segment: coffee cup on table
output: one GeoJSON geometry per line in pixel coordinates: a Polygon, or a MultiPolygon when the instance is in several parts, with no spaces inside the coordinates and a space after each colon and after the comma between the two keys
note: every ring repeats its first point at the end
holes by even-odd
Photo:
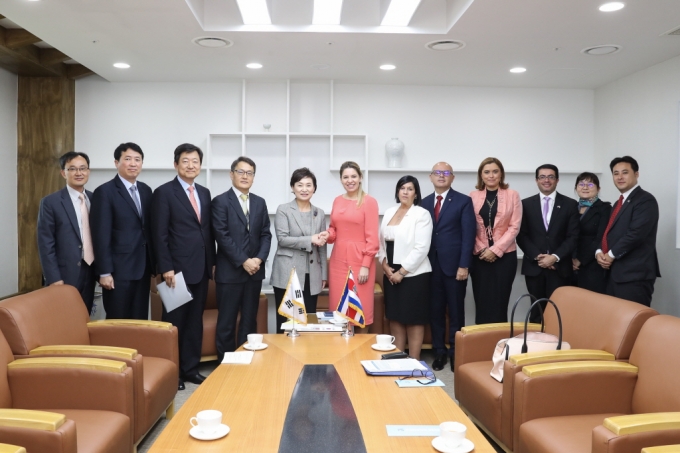
{"type": "Polygon", "coordinates": [[[383,346],[387,346],[393,344],[395,340],[395,337],[390,335],[380,334],[376,336],[376,341],[378,345],[383,346]]]}
{"type": "Polygon", "coordinates": [[[198,428],[202,433],[206,434],[210,434],[214,433],[218,429],[221,424],[222,418],[222,412],[215,410],[205,410],[198,412],[196,416],[190,419],[190,424],[193,426],[198,428]]]}
{"type": "Polygon", "coordinates": [[[466,434],[467,428],[464,424],[457,422],[444,422],[440,424],[440,437],[442,437],[447,447],[454,448],[460,446],[466,438],[466,434]]]}
{"type": "Polygon", "coordinates": [[[252,347],[260,347],[263,341],[263,335],[261,334],[248,334],[247,337],[248,341],[248,345],[252,347]]]}
{"type": "Polygon", "coordinates": [[[346,318],[339,313],[338,311],[334,311],[333,314],[334,322],[338,323],[342,323],[346,322],[346,318]]]}

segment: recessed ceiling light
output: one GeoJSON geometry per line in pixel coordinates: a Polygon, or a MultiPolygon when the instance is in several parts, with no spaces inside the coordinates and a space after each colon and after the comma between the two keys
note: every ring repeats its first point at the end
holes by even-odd
{"type": "Polygon", "coordinates": [[[246,65],[247,68],[254,69],[259,69],[263,67],[263,65],[259,63],[250,63],[246,65]]]}
{"type": "Polygon", "coordinates": [[[314,0],[313,15],[312,23],[315,25],[339,25],[341,20],[341,15],[343,0],[314,0]]]}
{"type": "Polygon", "coordinates": [[[201,37],[195,38],[191,41],[196,44],[203,47],[213,48],[226,47],[231,47],[234,43],[231,41],[226,39],[215,37],[211,37],[207,36],[205,37],[201,37]]]}
{"type": "Polygon", "coordinates": [[[383,64],[385,65],[381,65],[380,68],[381,70],[385,70],[387,71],[396,69],[396,66],[392,64],[383,64]]]}
{"type": "Polygon", "coordinates": [[[624,3],[620,2],[610,2],[608,3],[602,4],[599,8],[600,11],[605,12],[610,12],[617,11],[625,7],[624,3]]]}
{"type": "Polygon", "coordinates": [[[511,71],[509,72],[514,73],[522,73],[526,72],[527,69],[523,67],[515,67],[509,70],[511,71]]]}
{"type": "Polygon", "coordinates": [[[269,25],[271,24],[271,20],[266,0],[236,0],[243,20],[243,23],[247,25],[263,25],[261,24],[269,25]]]}
{"type": "Polygon", "coordinates": [[[621,50],[621,46],[617,45],[601,45],[599,46],[595,46],[584,49],[581,52],[587,55],[597,56],[608,55],[616,53],[621,50]]]}
{"type": "Polygon", "coordinates": [[[391,0],[381,24],[383,26],[399,26],[403,27],[408,26],[409,23],[416,10],[421,2],[421,0],[391,0]]]}
{"type": "Polygon", "coordinates": [[[122,62],[117,62],[119,63],[114,63],[113,66],[120,69],[125,69],[130,68],[130,65],[126,63],[122,62]]]}
{"type": "Polygon", "coordinates": [[[431,50],[440,51],[449,51],[462,49],[465,45],[465,43],[461,41],[449,40],[439,40],[437,41],[433,41],[426,44],[425,47],[431,50]]]}

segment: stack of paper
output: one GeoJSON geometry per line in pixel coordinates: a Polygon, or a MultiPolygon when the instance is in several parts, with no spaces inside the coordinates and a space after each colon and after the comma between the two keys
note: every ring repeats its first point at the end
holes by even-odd
{"type": "Polygon", "coordinates": [[[411,358],[404,359],[378,360],[365,360],[360,362],[368,374],[393,375],[404,375],[404,373],[409,374],[414,370],[427,370],[428,368],[418,361],[411,358]]]}
{"type": "Polygon", "coordinates": [[[237,352],[226,352],[223,359],[221,363],[224,364],[250,364],[253,358],[255,352],[249,351],[239,351],[237,352]]]}

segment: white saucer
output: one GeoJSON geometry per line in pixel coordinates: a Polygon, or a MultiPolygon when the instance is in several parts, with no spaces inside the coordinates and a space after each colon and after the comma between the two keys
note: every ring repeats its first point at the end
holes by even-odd
{"type": "Polygon", "coordinates": [[[447,446],[443,437],[437,437],[432,440],[432,446],[440,452],[445,453],[466,453],[471,452],[474,448],[474,444],[468,439],[464,439],[461,445],[457,447],[451,447],[447,446]]]}
{"type": "Polygon", "coordinates": [[[260,343],[260,345],[258,346],[252,346],[247,343],[246,342],[243,346],[245,349],[253,351],[262,350],[267,348],[269,346],[268,345],[264,343],[260,343]]]}
{"type": "Polygon", "coordinates": [[[200,440],[215,440],[221,438],[225,436],[229,433],[230,429],[227,425],[220,424],[217,430],[209,434],[205,433],[197,427],[190,428],[189,434],[193,437],[200,440]]]}
{"type": "Polygon", "coordinates": [[[397,348],[396,347],[394,344],[385,345],[385,346],[377,344],[374,344],[370,347],[372,347],[372,349],[385,352],[387,351],[391,351],[397,348]]]}
{"type": "Polygon", "coordinates": [[[331,321],[329,321],[333,324],[339,325],[343,325],[347,324],[348,321],[346,320],[339,321],[334,319],[331,321]]]}

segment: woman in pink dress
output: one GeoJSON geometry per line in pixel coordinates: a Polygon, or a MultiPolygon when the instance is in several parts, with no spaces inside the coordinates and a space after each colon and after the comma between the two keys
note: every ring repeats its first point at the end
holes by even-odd
{"type": "Polygon", "coordinates": [[[358,296],[362,304],[366,326],[373,324],[375,271],[375,256],[379,249],[378,229],[379,219],[378,203],[375,199],[364,192],[361,185],[362,173],[359,165],[354,162],[344,162],[340,168],[341,183],[347,192],[334,200],[330,217],[329,236],[327,242],[334,245],[330,259],[328,272],[329,288],[329,310],[336,310],[343,292],[349,268],[351,267],[357,283],[358,296]]]}

